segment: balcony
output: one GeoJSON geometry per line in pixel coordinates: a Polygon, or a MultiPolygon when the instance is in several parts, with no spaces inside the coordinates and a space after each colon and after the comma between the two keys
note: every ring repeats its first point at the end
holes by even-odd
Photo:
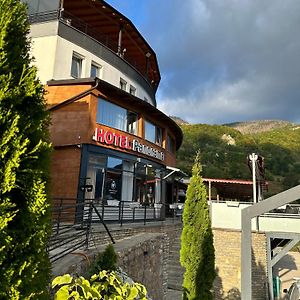
{"type": "Polygon", "coordinates": [[[110,36],[103,34],[82,20],[71,14],[65,11],[53,10],[54,11],[41,12],[29,15],[29,22],[32,24],[42,23],[57,20],[59,20],[58,35],[82,47],[99,57],[122,72],[127,75],[139,84],[150,96],[155,107],[156,106],[155,95],[156,88],[153,84],[153,80],[147,75],[146,61],[147,57],[143,63],[139,55],[139,62],[129,51],[118,53],[118,44],[110,36]]]}

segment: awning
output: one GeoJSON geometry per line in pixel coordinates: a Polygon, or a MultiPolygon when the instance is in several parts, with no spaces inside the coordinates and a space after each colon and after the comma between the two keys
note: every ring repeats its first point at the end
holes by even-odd
{"type": "Polygon", "coordinates": [[[169,166],[166,166],[166,169],[170,171],[164,178],[163,176],[163,180],[165,180],[172,175],[176,175],[182,178],[184,177],[188,177],[188,175],[181,170],[180,169],[169,166]]]}

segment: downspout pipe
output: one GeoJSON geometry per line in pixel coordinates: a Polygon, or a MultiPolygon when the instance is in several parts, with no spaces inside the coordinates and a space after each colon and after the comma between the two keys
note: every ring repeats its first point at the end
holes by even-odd
{"type": "Polygon", "coordinates": [[[87,90],[80,93],[64,101],[49,108],[47,110],[51,112],[56,110],[60,109],[60,108],[70,104],[86,96],[92,92],[93,90],[98,88],[100,82],[96,77],[96,84],[87,90]]]}

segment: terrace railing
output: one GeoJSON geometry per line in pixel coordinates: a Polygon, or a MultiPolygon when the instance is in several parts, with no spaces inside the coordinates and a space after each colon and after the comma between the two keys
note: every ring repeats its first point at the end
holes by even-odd
{"type": "Polygon", "coordinates": [[[122,225],[127,222],[141,222],[145,224],[150,221],[158,221],[163,220],[163,212],[164,208],[163,204],[146,205],[135,202],[110,200],[105,201],[97,201],[93,199],[85,199],[83,203],[77,203],[77,199],[53,199],[52,220],[52,232],[48,247],[51,263],[79,249],[89,249],[91,240],[95,240],[95,236],[100,237],[106,232],[113,244],[114,240],[106,223],[122,225]]]}

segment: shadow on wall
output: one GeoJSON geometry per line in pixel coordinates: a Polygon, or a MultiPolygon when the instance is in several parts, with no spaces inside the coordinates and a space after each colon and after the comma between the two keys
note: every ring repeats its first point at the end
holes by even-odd
{"type": "MultiPolygon", "coordinates": [[[[254,255],[253,248],[252,249],[252,300],[263,300],[268,299],[268,280],[266,272],[266,267],[259,261],[257,262],[254,255]]],[[[241,299],[241,290],[237,287],[233,287],[226,291],[224,291],[223,286],[222,279],[219,275],[219,269],[217,266],[216,271],[216,277],[214,283],[214,295],[216,300],[237,300],[241,299]]],[[[240,287],[240,282],[236,284],[240,287]]]]}
{"type": "Polygon", "coordinates": [[[214,295],[216,300],[232,300],[241,299],[241,294],[238,288],[232,288],[225,293],[223,289],[222,280],[220,276],[219,275],[219,268],[216,268],[216,277],[214,283],[214,295]],[[226,296],[224,295],[227,294],[226,296]]]}

